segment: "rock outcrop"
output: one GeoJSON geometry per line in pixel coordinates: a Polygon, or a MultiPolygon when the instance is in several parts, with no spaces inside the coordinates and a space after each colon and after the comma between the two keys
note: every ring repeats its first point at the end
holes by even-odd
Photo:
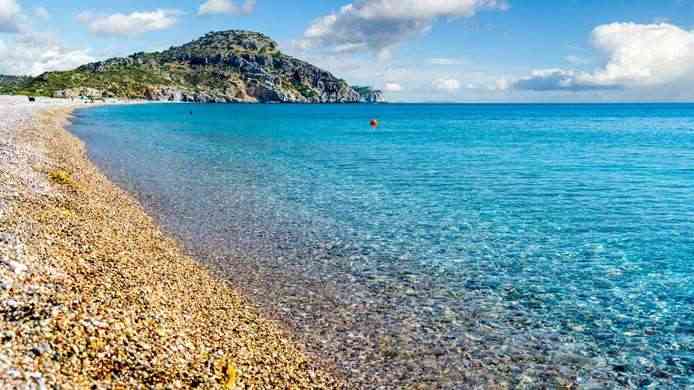
{"type": "Polygon", "coordinates": [[[137,53],[125,58],[115,58],[82,66],[72,71],[46,73],[32,80],[28,89],[39,95],[71,97],[76,93],[80,96],[87,96],[133,98],[163,101],[219,102],[339,103],[356,103],[364,101],[363,96],[344,81],[328,72],[308,63],[281,53],[276,42],[262,34],[248,31],[233,30],[210,33],[195,41],[157,53],[137,53]]]}
{"type": "Polygon", "coordinates": [[[364,103],[381,103],[385,102],[385,98],[383,92],[380,90],[376,90],[370,87],[364,86],[356,86],[352,88],[354,88],[360,96],[360,101],[364,103]]]}
{"type": "Polygon", "coordinates": [[[99,99],[104,97],[104,91],[98,89],[85,87],[74,87],[76,88],[71,88],[60,90],[54,92],[53,97],[58,98],[79,98],[81,97],[93,99],[99,99]]]}

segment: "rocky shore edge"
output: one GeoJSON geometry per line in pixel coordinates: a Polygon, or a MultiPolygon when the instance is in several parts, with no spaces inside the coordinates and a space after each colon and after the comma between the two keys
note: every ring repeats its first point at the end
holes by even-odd
{"type": "Polygon", "coordinates": [[[238,389],[344,389],[344,383],[316,361],[311,359],[281,324],[263,318],[256,307],[226,282],[217,278],[183,251],[178,243],[164,234],[131,196],[114,185],[89,161],[83,144],[64,129],[75,106],[66,105],[29,110],[4,106],[0,101],[0,110],[15,117],[0,126],[0,385],[12,388],[211,388],[238,389]]]}

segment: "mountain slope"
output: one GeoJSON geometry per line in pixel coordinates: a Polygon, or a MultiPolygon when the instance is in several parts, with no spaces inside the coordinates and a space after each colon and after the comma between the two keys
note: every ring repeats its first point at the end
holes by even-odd
{"type": "Polygon", "coordinates": [[[367,95],[363,97],[343,80],[337,78],[330,73],[303,61],[281,53],[276,42],[263,34],[247,31],[232,30],[210,33],[195,41],[157,53],[137,53],[125,58],[115,58],[82,66],[72,71],[44,73],[19,88],[18,93],[60,97],[113,97],[176,101],[213,102],[242,102],[353,103],[369,100],[367,95]]]}
{"type": "Polygon", "coordinates": [[[22,88],[26,85],[31,81],[31,77],[21,76],[16,76],[0,75],[0,94],[14,94],[18,90],[22,88]]]}

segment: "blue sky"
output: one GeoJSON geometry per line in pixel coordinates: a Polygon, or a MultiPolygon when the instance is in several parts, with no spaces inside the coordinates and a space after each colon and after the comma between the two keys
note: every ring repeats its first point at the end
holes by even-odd
{"type": "Polygon", "coordinates": [[[130,0],[0,0],[0,73],[39,73],[46,70],[71,68],[84,62],[143,51],[159,50],[189,41],[209,31],[229,29],[246,29],[263,32],[277,40],[285,52],[317,64],[354,84],[364,84],[386,89],[390,101],[690,101],[694,95],[694,0],[359,0],[355,1],[199,0],[153,0],[146,2],[130,0]]]}

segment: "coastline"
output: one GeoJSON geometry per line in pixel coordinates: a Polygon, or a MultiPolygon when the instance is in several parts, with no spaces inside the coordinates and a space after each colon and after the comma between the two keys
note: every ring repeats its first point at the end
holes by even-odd
{"type": "Polygon", "coordinates": [[[177,388],[297,388],[324,389],[343,388],[344,384],[316,362],[309,359],[302,348],[282,326],[261,316],[257,308],[231,286],[186,255],[178,243],[164,234],[133,197],[110,182],[87,158],[84,145],[64,129],[76,104],[33,109],[31,120],[22,120],[2,130],[10,135],[3,140],[0,163],[0,328],[0,382],[14,386],[50,387],[54,385],[79,386],[149,387],[167,385],[177,388]]]}

